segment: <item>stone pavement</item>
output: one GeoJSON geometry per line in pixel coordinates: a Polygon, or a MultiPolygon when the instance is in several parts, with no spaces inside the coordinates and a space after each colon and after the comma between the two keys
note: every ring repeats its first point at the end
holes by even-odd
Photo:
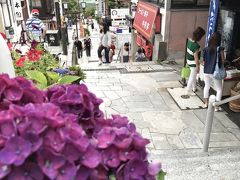
{"type": "MultiPolygon", "coordinates": [[[[121,114],[127,116],[131,121],[135,123],[140,133],[145,137],[151,140],[151,142],[148,146],[150,151],[167,150],[194,149],[201,149],[204,132],[204,127],[206,115],[206,109],[190,110],[181,111],[166,90],[167,87],[181,87],[181,84],[177,81],[181,78],[174,70],[161,72],[147,73],[140,73],[122,74],[117,70],[112,70],[102,71],[97,70],[95,71],[85,71],[87,78],[85,82],[91,91],[104,100],[104,102],[101,107],[108,117],[112,114],[121,114]]],[[[236,147],[240,147],[240,132],[238,127],[230,121],[224,112],[216,112],[215,114],[210,144],[210,148],[236,147]]],[[[160,67],[163,65],[155,65],[160,67]]]]}
{"type": "MultiPolygon", "coordinates": [[[[159,65],[154,62],[142,62],[120,63],[115,61],[110,64],[105,64],[98,66],[97,50],[99,43],[99,30],[91,32],[92,46],[92,58],[86,58],[84,52],[84,57],[79,60],[81,68],[85,70],[86,76],[85,82],[91,91],[104,100],[104,103],[100,106],[108,118],[112,114],[121,114],[127,116],[131,121],[135,123],[139,131],[144,137],[148,138],[151,142],[148,146],[149,151],[153,153],[163,150],[183,150],[194,149],[201,150],[204,133],[204,127],[206,115],[206,109],[188,110],[180,110],[166,89],[170,87],[181,87],[178,69],[178,65],[170,65],[166,63],[159,65]],[[142,73],[149,71],[148,73],[142,73]]],[[[217,148],[240,147],[240,129],[227,117],[225,112],[216,112],[214,116],[214,120],[209,148],[217,148]]]]}

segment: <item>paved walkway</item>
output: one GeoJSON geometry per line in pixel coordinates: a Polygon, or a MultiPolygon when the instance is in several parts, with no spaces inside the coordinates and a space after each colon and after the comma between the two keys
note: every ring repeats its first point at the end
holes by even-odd
{"type": "MultiPolygon", "coordinates": [[[[202,141],[204,134],[204,127],[206,115],[206,109],[181,111],[169,94],[166,90],[167,87],[181,87],[181,84],[178,82],[179,76],[175,71],[171,71],[148,73],[140,73],[122,74],[117,70],[102,71],[86,71],[87,79],[85,81],[91,91],[95,93],[104,100],[104,102],[101,107],[108,117],[112,114],[119,114],[126,115],[131,121],[135,123],[140,133],[145,137],[151,140],[151,144],[148,145],[149,151],[185,149],[198,149],[202,148],[202,141]]],[[[240,147],[240,132],[238,127],[230,121],[224,112],[216,112],[214,118],[210,148],[240,147]]]]}
{"type": "MultiPolygon", "coordinates": [[[[107,117],[113,114],[119,114],[127,116],[129,120],[135,123],[140,133],[146,138],[150,139],[151,142],[148,146],[148,150],[153,153],[158,153],[163,151],[184,150],[201,150],[204,133],[204,127],[206,115],[206,109],[190,110],[180,110],[166,89],[170,87],[182,87],[178,80],[180,79],[179,72],[175,71],[177,66],[165,64],[159,66],[153,62],[131,63],[120,63],[115,61],[110,64],[105,64],[98,66],[97,50],[99,43],[99,29],[92,31],[90,30],[93,48],[91,52],[92,56],[88,59],[84,50],[83,59],[79,59],[79,63],[82,69],[84,69],[87,77],[85,82],[91,91],[97,94],[101,98],[105,101],[101,106],[107,117]],[[129,73],[123,72],[124,68],[129,73]],[[149,72],[152,70],[158,72],[149,72]],[[144,71],[149,73],[140,73],[144,71]]],[[[210,145],[210,148],[219,148],[240,147],[240,131],[238,127],[228,119],[225,112],[215,112],[210,145]]],[[[69,30],[70,38],[72,32],[69,30]]],[[[70,46],[73,42],[70,39],[70,46]]]]}

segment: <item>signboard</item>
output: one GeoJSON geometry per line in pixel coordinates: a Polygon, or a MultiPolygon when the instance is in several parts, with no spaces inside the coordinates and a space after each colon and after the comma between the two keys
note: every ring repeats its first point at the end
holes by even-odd
{"type": "Polygon", "coordinates": [[[16,20],[21,20],[19,21],[23,20],[23,14],[21,4],[21,0],[15,0],[13,1],[14,5],[14,7],[13,5],[14,9],[16,20]]]}
{"type": "Polygon", "coordinates": [[[215,32],[216,28],[216,24],[218,15],[219,7],[219,0],[211,0],[209,10],[208,25],[208,27],[206,37],[206,44],[205,42],[206,47],[208,46],[208,42],[211,35],[215,32]]]}
{"type": "Polygon", "coordinates": [[[152,6],[148,4],[143,2],[139,2],[137,8],[136,14],[135,15],[133,27],[141,34],[147,39],[150,39],[152,34],[152,29],[155,22],[155,19],[158,13],[158,7],[152,6]]]}
{"type": "Polygon", "coordinates": [[[124,8],[120,9],[111,9],[111,19],[125,19],[126,17],[124,16],[129,15],[130,15],[129,10],[128,8],[124,8]]]}
{"type": "Polygon", "coordinates": [[[143,45],[142,44],[142,39],[140,35],[138,34],[137,33],[136,40],[136,44],[139,46],[143,45]]]}

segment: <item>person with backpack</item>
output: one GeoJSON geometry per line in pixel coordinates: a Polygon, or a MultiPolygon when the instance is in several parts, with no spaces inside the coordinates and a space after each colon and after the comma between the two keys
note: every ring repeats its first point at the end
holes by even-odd
{"type": "Polygon", "coordinates": [[[27,18],[26,25],[26,29],[28,34],[31,39],[36,41],[39,42],[43,42],[46,34],[46,27],[43,22],[39,19],[39,11],[38,9],[34,9],[30,12],[32,13],[32,18],[31,16],[28,20],[27,18]]]}
{"type": "Polygon", "coordinates": [[[88,34],[86,34],[86,38],[84,40],[84,48],[86,51],[86,56],[89,57],[91,56],[91,50],[92,44],[91,43],[91,39],[88,34]]]}
{"type": "MultiPolygon", "coordinates": [[[[215,69],[217,62],[219,67],[220,67],[223,65],[224,61],[224,48],[220,46],[221,42],[221,34],[218,32],[214,32],[216,33],[213,33],[209,40],[208,45],[203,51],[204,69],[204,84],[205,82],[204,91],[205,107],[208,107],[209,91],[213,80],[216,91],[216,101],[220,101],[222,97],[222,91],[223,89],[222,84],[222,80],[214,78],[213,74],[214,74],[215,69]]],[[[215,107],[215,111],[219,111],[222,109],[219,107],[215,107]]]]}

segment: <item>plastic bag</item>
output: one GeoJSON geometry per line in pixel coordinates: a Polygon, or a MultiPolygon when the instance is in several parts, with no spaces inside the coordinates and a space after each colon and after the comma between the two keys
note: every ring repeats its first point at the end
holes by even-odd
{"type": "Polygon", "coordinates": [[[181,77],[187,79],[190,75],[191,70],[190,69],[188,65],[186,65],[186,66],[182,68],[181,73],[181,77]]]}

